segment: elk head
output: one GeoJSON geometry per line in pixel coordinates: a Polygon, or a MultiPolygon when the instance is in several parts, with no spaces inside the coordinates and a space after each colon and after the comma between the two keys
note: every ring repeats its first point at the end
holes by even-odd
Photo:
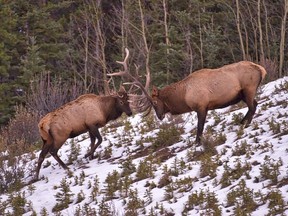
{"type": "MultiPolygon", "coordinates": [[[[148,93],[150,82],[150,73],[146,73],[146,82],[145,86],[140,82],[138,73],[139,67],[135,66],[136,68],[136,76],[132,76],[129,71],[127,63],[129,55],[129,50],[125,47],[126,56],[123,62],[119,61],[116,62],[122,65],[123,65],[124,69],[123,71],[116,72],[111,74],[107,74],[107,76],[113,77],[114,76],[121,76],[126,77],[132,82],[124,83],[132,86],[129,88],[128,95],[130,100],[130,104],[131,108],[137,112],[144,112],[148,110],[148,111],[145,115],[145,116],[149,114],[153,106],[153,102],[152,98],[148,93]],[[142,92],[141,96],[132,92],[136,91],[135,92],[140,89],[142,92]]],[[[156,111],[156,107],[154,107],[155,109],[156,111]]]]}
{"type": "Polygon", "coordinates": [[[129,98],[127,93],[124,87],[122,85],[119,90],[115,96],[116,98],[116,106],[120,108],[119,109],[123,112],[128,116],[131,116],[132,114],[132,112],[129,104],[129,100],[128,100],[129,98]]]}
{"type": "Polygon", "coordinates": [[[165,115],[168,111],[168,109],[164,102],[159,98],[159,95],[160,91],[157,87],[153,86],[151,96],[152,102],[152,106],[154,109],[159,120],[163,120],[165,116],[165,115]]]}

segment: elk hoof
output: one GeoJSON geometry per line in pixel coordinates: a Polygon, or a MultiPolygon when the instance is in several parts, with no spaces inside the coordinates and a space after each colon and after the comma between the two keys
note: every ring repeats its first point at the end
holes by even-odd
{"type": "Polygon", "coordinates": [[[39,176],[36,177],[28,182],[28,184],[32,184],[38,181],[39,181],[41,180],[37,177],[39,176]]]}
{"type": "Polygon", "coordinates": [[[196,144],[196,146],[201,146],[201,139],[200,138],[196,138],[195,142],[196,144]]]}
{"type": "Polygon", "coordinates": [[[65,169],[63,170],[68,170],[70,169],[66,166],[62,167],[65,169]]]}
{"type": "Polygon", "coordinates": [[[249,121],[247,119],[243,119],[241,122],[241,123],[243,126],[245,128],[249,126],[249,121]]]}
{"type": "Polygon", "coordinates": [[[90,160],[94,159],[93,153],[89,152],[90,153],[85,154],[84,158],[90,157],[89,158],[90,160]]]}

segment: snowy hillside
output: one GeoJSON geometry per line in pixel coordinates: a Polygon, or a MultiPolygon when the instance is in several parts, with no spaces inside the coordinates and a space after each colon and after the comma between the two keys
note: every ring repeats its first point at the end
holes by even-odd
{"type": "MultiPolygon", "coordinates": [[[[203,146],[196,146],[194,142],[197,122],[196,113],[192,113],[174,117],[168,116],[161,123],[151,115],[143,120],[139,114],[129,118],[124,117],[115,122],[112,122],[102,129],[103,143],[96,151],[96,159],[92,160],[84,159],[85,154],[89,148],[89,140],[87,134],[80,136],[73,140],[67,140],[66,144],[60,149],[59,154],[63,161],[69,163],[70,172],[63,170],[51,156],[47,157],[43,163],[40,173],[41,180],[26,186],[19,191],[0,195],[0,204],[5,215],[15,215],[16,211],[23,211],[25,215],[150,215],[251,215],[255,216],[264,215],[288,215],[288,77],[261,86],[257,98],[258,108],[250,126],[244,129],[239,123],[241,119],[247,111],[246,105],[241,104],[214,111],[210,111],[205,125],[203,146]],[[15,208],[12,197],[18,197],[22,202],[22,210],[15,208]]],[[[28,168],[35,168],[40,151],[35,153],[37,157],[22,165],[28,168]]],[[[27,183],[33,178],[28,171],[25,179],[27,183]]]]}

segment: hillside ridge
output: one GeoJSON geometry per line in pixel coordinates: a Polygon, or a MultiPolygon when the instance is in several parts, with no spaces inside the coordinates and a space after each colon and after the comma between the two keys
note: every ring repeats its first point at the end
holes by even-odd
{"type": "MultiPolygon", "coordinates": [[[[69,171],[64,171],[50,155],[44,160],[40,173],[41,180],[23,187],[20,191],[0,195],[0,203],[3,207],[4,215],[13,215],[17,210],[13,205],[13,197],[21,198],[23,215],[162,215],[288,215],[288,171],[288,76],[262,86],[257,96],[258,105],[256,113],[251,124],[245,129],[239,123],[248,109],[243,103],[222,109],[209,111],[205,125],[203,146],[198,146],[194,143],[196,130],[197,118],[194,112],[177,116],[166,116],[162,122],[157,121],[153,114],[144,119],[138,114],[128,118],[124,116],[120,120],[112,122],[102,130],[103,142],[96,152],[97,158],[93,160],[83,159],[90,145],[87,133],[68,140],[59,151],[59,155],[64,162],[69,164],[69,171]]],[[[29,161],[19,163],[31,170],[35,167],[40,151],[36,151],[34,157],[29,161]]],[[[28,170],[24,180],[28,183],[33,177],[28,170]]]]}

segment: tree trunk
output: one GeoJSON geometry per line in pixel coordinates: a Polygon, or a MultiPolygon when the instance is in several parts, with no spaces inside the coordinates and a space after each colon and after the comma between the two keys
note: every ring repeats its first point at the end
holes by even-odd
{"type": "Polygon", "coordinates": [[[268,13],[265,0],[263,0],[263,4],[265,13],[265,33],[266,45],[265,43],[266,49],[266,54],[267,52],[266,56],[269,58],[267,59],[271,59],[270,50],[269,35],[268,28],[268,24],[269,20],[268,17],[268,13]]]}
{"type": "Polygon", "coordinates": [[[89,27],[87,19],[85,19],[85,25],[86,23],[85,30],[85,40],[84,44],[85,50],[84,71],[84,90],[86,94],[88,91],[87,83],[89,82],[87,82],[88,72],[88,58],[89,52],[88,48],[89,38],[89,29],[88,29],[89,27]]]}
{"type": "Polygon", "coordinates": [[[280,50],[279,57],[280,55],[279,66],[279,77],[282,77],[283,75],[283,70],[284,56],[285,40],[285,36],[286,30],[285,32],[286,27],[286,23],[288,10],[288,0],[284,0],[284,13],[281,25],[281,33],[280,46],[280,50]]]}
{"type": "Polygon", "coordinates": [[[125,4],[124,0],[122,0],[122,10],[121,27],[121,36],[122,44],[122,48],[123,58],[125,55],[125,49],[127,46],[127,36],[126,31],[128,28],[126,22],[126,11],[125,4]]]}
{"type": "Polygon", "coordinates": [[[200,48],[200,54],[201,64],[201,68],[205,67],[204,66],[203,50],[203,41],[202,34],[201,19],[201,15],[200,15],[201,13],[199,7],[198,10],[198,18],[199,32],[200,48]]]}
{"type": "Polygon", "coordinates": [[[244,45],[242,35],[241,29],[240,18],[240,13],[239,0],[236,0],[236,23],[239,37],[240,43],[242,54],[243,61],[244,60],[246,60],[246,57],[244,45]]]}
{"type": "Polygon", "coordinates": [[[170,53],[169,52],[170,45],[169,36],[168,25],[167,18],[168,14],[167,3],[166,1],[168,0],[163,0],[164,19],[165,35],[166,51],[166,83],[168,86],[169,80],[169,62],[168,57],[170,53]]]}
{"type": "Polygon", "coordinates": [[[261,0],[258,0],[257,6],[257,10],[258,24],[259,36],[260,52],[260,61],[263,57],[264,59],[264,54],[263,39],[262,27],[261,20],[261,0]]]}
{"type": "MultiPolygon", "coordinates": [[[[140,10],[141,24],[141,28],[142,36],[144,44],[144,52],[146,59],[145,63],[146,71],[146,80],[150,80],[151,79],[149,63],[150,59],[150,53],[149,48],[147,42],[146,34],[146,30],[144,16],[141,0],[138,0],[139,10],[140,10]]],[[[149,81],[150,82],[146,82],[146,86],[147,85],[151,82],[149,81]]],[[[145,86],[146,89],[149,89],[147,88],[149,87],[145,86]]]]}

